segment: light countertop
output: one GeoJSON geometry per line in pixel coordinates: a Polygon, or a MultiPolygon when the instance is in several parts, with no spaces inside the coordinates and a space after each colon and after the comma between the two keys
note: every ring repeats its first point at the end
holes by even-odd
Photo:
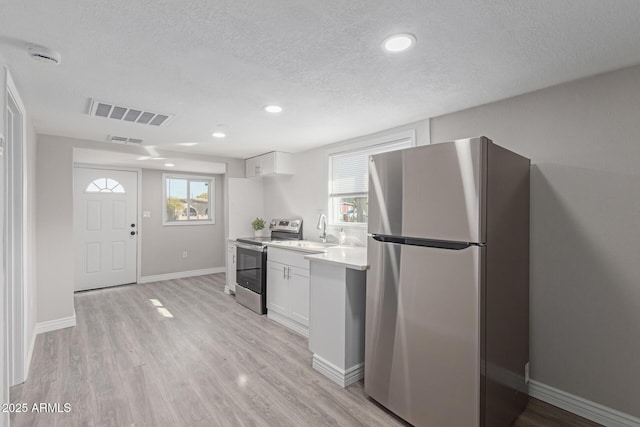
{"type": "Polygon", "coordinates": [[[367,257],[367,251],[366,247],[342,246],[326,247],[326,252],[306,255],[305,258],[313,262],[320,262],[337,265],[356,270],[368,270],[367,257]]]}
{"type": "Polygon", "coordinates": [[[325,252],[329,247],[336,247],[336,244],[317,242],[319,241],[297,240],[285,240],[283,241],[272,241],[265,244],[270,247],[308,253],[311,254],[316,254],[321,252],[325,252]]]}

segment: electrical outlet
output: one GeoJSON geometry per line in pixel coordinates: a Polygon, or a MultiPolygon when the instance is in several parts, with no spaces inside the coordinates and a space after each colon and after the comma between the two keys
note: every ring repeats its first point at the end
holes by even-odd
{"type": "Polygon", "coordinates": [[[528,384],[530,379],[529,372],[530,366],[530,362],[527,362],[525,365],[525,384],[528,384]]]}
{"type": "Polygon", "coordinates": [[[183,251],[182,257],[185,258],[189,257],[188,256],[188,252],[187,251],[183,251]]]}

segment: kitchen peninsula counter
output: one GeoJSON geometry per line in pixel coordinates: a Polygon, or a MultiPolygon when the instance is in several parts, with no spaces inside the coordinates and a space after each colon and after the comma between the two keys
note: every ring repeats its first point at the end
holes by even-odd
{"type": "Polygon", "coordinates": [[[366,286],[367,252],[365,247],[348,247],[336,246],[327,248],[326,252],[308,255],[304,258],[310,261],[310,278],[309,347],[313,354],[312,367],[344,388],[364,377],[364,339],[366,286]]]}

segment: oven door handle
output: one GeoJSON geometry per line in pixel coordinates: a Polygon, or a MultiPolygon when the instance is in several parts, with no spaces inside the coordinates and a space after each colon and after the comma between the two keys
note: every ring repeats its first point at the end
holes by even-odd
{"type": "Polygon", "coordinates": [[[258,246],[240,243],[236,242],[236,246],[240,248],[241,248],[257,252],[263,252],[263,250],[262,246],[258,246]]]}

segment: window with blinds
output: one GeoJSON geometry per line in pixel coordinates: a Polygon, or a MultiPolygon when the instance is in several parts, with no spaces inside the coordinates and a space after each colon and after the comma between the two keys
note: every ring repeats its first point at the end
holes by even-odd
{"type": "Polygon", "coordinates": [[[329,201],[330,223],[340,225],[344,224],[363,225],[367,223],[368,215],[368,176],[369,156],[382,153],[411,147],[414,145],[413,138],[405,138],[371,146],[358,150],[336,153],[329,156],[330,173],[329,192],[329,201]]]}

